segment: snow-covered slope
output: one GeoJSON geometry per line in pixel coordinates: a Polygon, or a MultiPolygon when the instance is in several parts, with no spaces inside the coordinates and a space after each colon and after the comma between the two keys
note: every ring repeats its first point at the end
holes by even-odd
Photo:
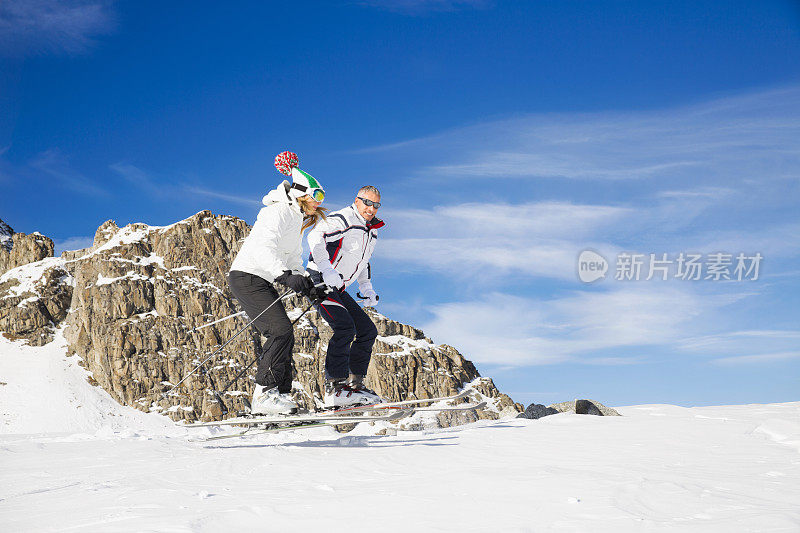
{"type": "Polygon", "coordinates": [[[558,414],[534,421],[518,419],[489,421],[438,431],[404,432],[392,437],[373,436],[375,429],[365,424],[345,436],[326,428],[210,443],[190,441],[201,430],[176,427],[167,418],[119,406],[102,389],[88,385],[85,371],[65,355],[62,338],[37,349],[0,339],[0,531],[346,531],[379,528],[383,531],[576,531],[599,532],[644,531],[799,531],[800,522],[800,403],[687,408],[665,405],[621,407],[623,418],[558,414]]]}

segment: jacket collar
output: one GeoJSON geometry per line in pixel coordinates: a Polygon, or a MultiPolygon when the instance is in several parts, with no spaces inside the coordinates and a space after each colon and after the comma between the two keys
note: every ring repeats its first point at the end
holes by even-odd
{"type": "Polygon", "coordinates": [[[350,208],[352,209],[354,215],[359,223],[364,225],[368,229],[377,229],[382,227],[386,224],[380,219],[374,216],[368,223],[365,219],[358,211],[355,204],[351,204],[350,208]]]}

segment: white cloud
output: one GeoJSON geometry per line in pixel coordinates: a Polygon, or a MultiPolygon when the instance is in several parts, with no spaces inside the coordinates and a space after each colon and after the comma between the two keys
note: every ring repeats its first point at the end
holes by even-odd
{"type": "Polygon", "coordinates": [[[702,292],[692,287],[671,285],[657,286],[640,284],[613,288],[606,291],[589,292],[585,291],[547,300],[493,293],[479,300],[436,305],[429,308],[435,317],[422,328],[435,341],[453,345],[476,363],[520,366],[548,364],[570,361],[592,364],[634,364],[642,361],[648,347],[678,342],[693,331],[702,331],[703,323],[724,307],[738,300],[741,296],[702,292]],[[609,350],[642,347],[642,354],[635,356],[606,354],[609,350]]]}
{"type": "Polygon", "coordinates": [[[592,240],[592,235],[616,225],[634,212],[624,207],[600,206],[553,202],[542,202],[517,205],[491,203],[485,204],[472,203],[437,207],[430,210],[387,210],[382,216],[391,221],[391,236],[384,238],[376,249],[376,256],[411,269],[435,270],[459,277],[489,282],[513,273],[561,279],[574,279],[577,256],[582,249],[588,246],[609,250],[609,246],[592,240]]]}
{"type": "Polygon", "coordinates": [[[115,27],[109,0],[4,0],[0,5],[0,51],[7,55],[24,55],[50,52],[75,54],[84,52],[94,44],[93,38],[110,32],[115,27]]]}
{"type": "Polygon", "coordinates": [[[427,179],[482,179],[563,178],[581,180],[623,180],[679,177],[688,182],[701,180],[719,185],[742,181],[800,177],[800,86],[791,86],[665,110],[571,114],[534,114],[451,129],[432,136],[374,147],[359,152],[393,154],[418,163],[413,172],[427,179]]]}

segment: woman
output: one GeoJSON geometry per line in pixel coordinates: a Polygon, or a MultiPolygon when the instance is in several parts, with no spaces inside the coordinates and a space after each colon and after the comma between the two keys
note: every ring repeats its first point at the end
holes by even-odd
{"type": "Polygon", "coordinates": [[[283,305],[275,302],[280,297],[273,284],[276,280],[300,294],[308,295],[314,285],[303,269],[301,237],[303,230],[312,227],[321,219],[325,219],[325,208],[318,207],[324,198],[324,190],[317,180],[297,167],[298,162],[296,154],[284,152],[276,157],[275,166],[283,173],[292,177],[292,184],[285,180],[262,199],[264,206],[260,211],[256,221],[232,264],[228,279],[231,290],[260,333],[268,338],[261,351],[255,380],[256,384],[251,403],[251,414],[291,414],[298,409],[291,396],[292,376],[291,356],[294,343],[293,330],[283,305]]]}

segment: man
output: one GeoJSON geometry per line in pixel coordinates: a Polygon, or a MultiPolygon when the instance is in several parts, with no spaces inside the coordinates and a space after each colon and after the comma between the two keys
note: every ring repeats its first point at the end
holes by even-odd
{"type": "Polygon", "coordinates": [[[381,204],[379,190],[373,186],[363,186],[358,192],[353,204],[346,208],[331,213],[307,234],[311,253],[307,269],[314,283],[323,282],[332,289],[326,299],[317,306],[319,313],[333,329],[333,335],[328,345],[326,360],[325,406],[332,407],[381,402],[380,398],[364,384],[374,342],[377,336],[377,329],[366,313],[344,289],[357,279],[359,286],[359,296],[367,307],[375,306],[379,299],[372,286],[370,260],[377,238],[377,230],[385,224],[374,215],[381,204]]]}

